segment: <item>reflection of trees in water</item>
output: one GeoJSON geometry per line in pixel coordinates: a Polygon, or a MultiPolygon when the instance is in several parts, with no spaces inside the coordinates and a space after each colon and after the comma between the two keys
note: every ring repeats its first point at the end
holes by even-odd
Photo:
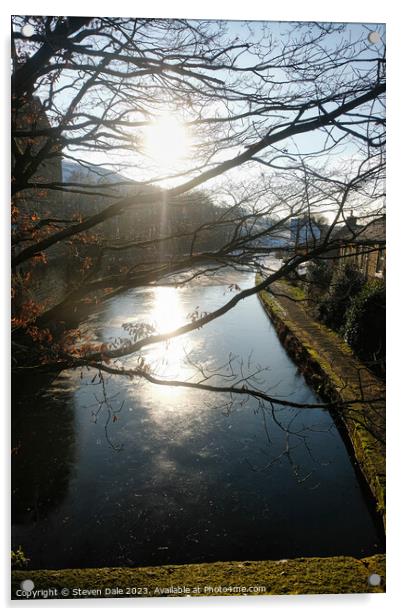
{"type": "Polygon", "coordinates": [[[92,407],[91,414],[93,423],[97,423],[98,419],[102,412],[106,412],[106,417],[104,425],[104,430],[105,438],[109,446],[116,451],[121,451],[124,446],[120,443],[115,442],[110,438],[109,431],[109,424],[114,423],[117,419],[124,406],[125,400],[121,402],[119,401],[120,395],[119,391],[113,394],[108,393],[104,377],[101,371],[92,378],[91,383],[95,383],[98,378],[98,385],[101,386],[101,393],[99,396],[94,392],[95,403],[89,406],[92,407]],[[117,407],[116,404],[116,398],[117,400],[117,407]]]}
{"type": "Polygon", "coordinates": [[[74,412],[70,394],[67,390],[57,393],[57,397],[50,393],[33,395],[14,391],[13,399],[12,438],[12,522],[18,524],[28,524],[42,519],[62,502],[67,492],[75,453],[74,412]]]}

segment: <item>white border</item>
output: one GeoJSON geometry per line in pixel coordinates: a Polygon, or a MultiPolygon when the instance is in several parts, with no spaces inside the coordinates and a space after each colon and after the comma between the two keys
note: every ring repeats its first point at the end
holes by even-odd
{"type": "Polygon", "coordinates": [[[203,0],[199,2],[180,0],[148,0],[140,4],[120,1],[104,2],[70,0],[67,5],[56,5],[53,1],[6,1],[2,3],[0,26],[4,69],[1,103],[2,134],[1,163],[3,195],[1,226],[0,260],[2,275],[1,364],[0,377],[4,403],[1,408],[3,419],[3,465],[6,490],[2,502],[7,503],[9,496],[9,453],[10,439],[9,404],[10,400],[9,375],[9,218],[8,214],[9,190],[9,20],[11,14],[54,14],[64,8],[69,15],[98,14],[169,17],[281,20],[370,22],[387,24],[388,58],[388,85],[387,104],[389,157],[388,170],[387,264],[388,338],[388,413],[387,478],[388,482],[387,549],[387,595],[351,595],[226,598],[150,600],[129,602],[124,600],[46,601],[23,604],[9,601],[9,529],[10,519],[8,506],[1,507],[2,534],[1,565],[1,597],[4,608],[18,610],[67,609],[78,613],[102,609],[111,612],[120,607],[138,613],[152,614],[156,610],[167,613],[206,610],[217,613],[226,608],[237,613],[249,608],[257,613],[304,614],[336,614],[349,608],[355,613],[374,614],[397,605],[400,580],[402,573],[401,558],[402,548],[400,531],[402,516],[399,467],[402,432],[402,405],[398,403],[400,372],[399,360],[401,336],[398,317],[400,312],[402,280],[401,276],[402,202],[400,179],[402,171],[401,138],[402,93],[400,73],[402,26],[396,3],[389,0],[368,3],[361,0],[338,0],[326,3],[318,0],[268,2],[270,0],[237,3],[232,0],[203,0]]]}

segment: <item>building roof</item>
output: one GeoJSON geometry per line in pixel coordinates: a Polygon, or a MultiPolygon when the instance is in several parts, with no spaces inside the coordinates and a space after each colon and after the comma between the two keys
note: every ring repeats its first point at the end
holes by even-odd
{"type": "Polygon", "coordinates": [[[335,231],[332,235],[332,239],[344,240],[360,242],[365,240],[371,242],[375,241],[384,242],[386,238],[386,222],[385,215],[380,218],[371,221],[364,225],[360,225],[356,223],[356,219],[352,216],[351,219],[346,219],[345,225],[335,231]]]}

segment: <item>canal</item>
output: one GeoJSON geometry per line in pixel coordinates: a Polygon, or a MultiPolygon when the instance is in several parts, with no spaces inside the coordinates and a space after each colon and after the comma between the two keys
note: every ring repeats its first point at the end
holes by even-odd
{"type": "MultiPolygon", "coordinates": [[[[383,537],[377,519],[363,489],[356,468],[329,412],[319,409],[297,410],[291,406],[261,407],[253,399],[180,388],[173,388],[106,375],[102,384],[93,370],[64,372],[36,398],[21,391],[14,400],[12,473],[13,549],[21,545],[32,569],[140,565],[341,555],[365,556],[383,551],[383,537]]],[[[291,402],[315,403],[319,401],[284,350],[257,297],[249,297],[224,316],[201,329],[169,342],[149,347],[143,358],[161,378],[194,379],[200,368],[218,373],[211,382],[224,385],[228,368],[239,374],[255,374],[255,385],[291,402]]],[[[148,322],[164,333],[186,322],[190,313],[213,310],[229,299],[233,282],[245,289],[254,284],[254,274],[225,272],[183,287],[165,286],[135,290],[109,301],[85,326],[102,343],[128,335],[122,324],[148,322]]],[[[138,358],[129,358],[124,365],[135,366],[138,358]]]]}

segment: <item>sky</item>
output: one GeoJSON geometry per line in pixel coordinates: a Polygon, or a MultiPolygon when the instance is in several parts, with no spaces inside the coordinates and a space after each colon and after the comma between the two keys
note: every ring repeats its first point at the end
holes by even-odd
{"type": "MultiPolygon", "coordinates": [[[[152,157],[159,149],[159,156],[156,156],[156,165],[169,167],[168,162],[170,158],[177,159],[172,167],[174,171],[178,170],[181,162],[185,168],[190,161],[184,160],[186,155],[191,158],[191,151],[196,139],[189,128],[185,137],[179,126],[174,127],[174,122],[178,120],[173,118],[170,127],[165,125],[162,130],[144,129],[138,132],[144,136],[146,153],[152,157]],[[162,132],[162,140],[157,137],[162,132]]],[[[230,21],[228,27],[228,35],[238,37],[240,43],[247,39],[250,28],[254,33],[255,38],[262,36],[263,28],[267,28],[267,34],[280,39],[286,38],[286,33],[293,30],[291,24],[267,21],[258,22],[230,21]]],[[[298,152],[315,152],[321,149],[325,136],[318,131],[297,136],[294,140],[278,144],[280,148],[287,148],[289,155],[294,154],[297,158],[298,152]]],[[[346,162],[351,165],[353,160],[356,156],[356,152],[350,144],[343,146],[324,161],[322,155],[319,162],[327,167],[346,162]]],[[[107,166],[117,165],[120,161],[118,157],[108,153],[106,157],[101,153],[76,150],[74,155],[87,161],[91,164],[101,164],[107,166]]],[[[362,33],[367,34],[371,31],[379,32],[384,40],[384,27],[377,24],[347,24],[346,33],[342,36],[351,40],[358,39],[362,33]]],[[[132,162],[126,159],[127,168],[120,172],[131,179],[143,180],[154,176],[158,173],[154,170],[149,173],[141,173],[136,165],[135,156],[133,151],[132,162]]],[[[215,158],[215,162],[221,162],[243,151],[237,147],[223,152],[215,158]]],[[[372,46],[367,40],[367,47],[362,56],[368,58],[376,54],[382,46],[382,42],[372,46]]],[[[336,34],[326,38],[326,48],[329,54],[333,52],[339,39],[336,34]]],[[[251,174],[249,166],[244,171],[237,169],[227,175],[233,179],[251,174]]],[[[253,64],[256,60],[249,52],[245,52],[240,62],[244,65],[253,64]]],[[[70,101],[62,94],[59,98],[60,105],[65,106],[70,101]]],[[[181,182],[177,180],[160,184],[169,187],[181,182]]],[[[281,71],[275,69],[274,76],[278,79],[282,78],[281,71]]],[[[217,107],[210,109],[209,114],[220,111],[217,107]]],[[[225,79],[224,71],[215,75],[225,79]]],[[[257,175],[261,172],[261,168],[257,165],[256,170],[257,175]]],[[[262,128],[263,132],[269,126],[268,122],[262,128]]],[[[217,185],[215,181],[210,181],[209,186],[217,185]]],[[[316,110],[311,110],[310,115],[316,114],[316,110]]],[[[44,99],[46,94],[44,90],[41,95],[44,99]]],[[[96,106],[90,110],[96,113],[96,106]]],[[[358,66],[350,66],[349,71],[358,66]]],[[[64,82],[60,81],[58,85],[63,86],[64,82]]],[[[309,118],[309,111],[304,117],[309,118]]],[[[310,163],[314,165],[312,156],[310,163]]]]}

